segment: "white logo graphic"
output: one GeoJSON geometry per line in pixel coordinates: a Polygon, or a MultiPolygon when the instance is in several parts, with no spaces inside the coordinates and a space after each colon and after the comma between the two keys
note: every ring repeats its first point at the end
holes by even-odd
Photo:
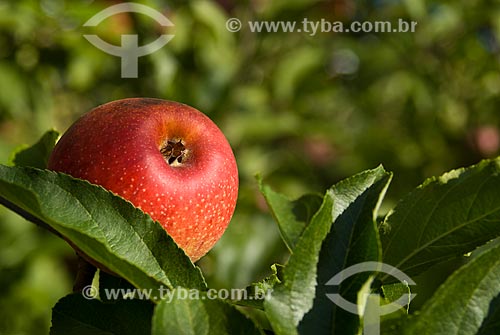
{"type": "MultiPolygon", "coordinates": [[[[138,35],[132,35],[126,34],[121,36],[121,45],[117,46],[108,43],[96,35],[82,35],[94,46],[107,53],[121,58],[121,78],[138,78],[138,58],[152,53],[158,50],[167,44],[175,35],[171,35],[163,34],[154,41],[146,45],[138,46],[138,35]]],[[[174,26],[174,24],[160,12],[147,6],[136,3],[128,2],[111,6],[103,10],[95,15],[86,22],[83,26],[96,26],[105,19],[116,14],[134,12],[146,15],[152,18],[162,26],[174,26]]]]}
{"type": "MultiPolygon", "coordinates": [[[[367,294],[363,297],[366,302],[366,306],[360,306],[349,301],[344,298],[337,293],[334,294],[326,294],[326,296],[338,306],[347,311],[354,314],[361,315],[364,313],[364,335],[380,335],[380,316],[393,313],[404,306],[408,305],[415,296],[415,293],[410,294],[406,293],[395,301],[382,305],[380,303],[380,297],[376,294],[367,294]]],[[[364,272],[378,272],[385,273],[397,279],[406,285],[417,285],[408,275],[396,268],[387,264],[376,262],[364,262],[349,267],[338,273],[328,281],[325,285],[338,286],[346,279],[356,274],[364,272]]]]}

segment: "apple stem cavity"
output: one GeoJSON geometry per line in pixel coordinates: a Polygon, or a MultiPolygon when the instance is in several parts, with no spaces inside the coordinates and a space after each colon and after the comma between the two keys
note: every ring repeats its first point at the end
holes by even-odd
{"type": "Polygon", "coordinates": [[[166,144],[160,151],[164,157],[167,163],[172,166],[176,166],[181,165],[187,154],[187,150],[181,139],[173,140],[168,140],[166,144]]]}

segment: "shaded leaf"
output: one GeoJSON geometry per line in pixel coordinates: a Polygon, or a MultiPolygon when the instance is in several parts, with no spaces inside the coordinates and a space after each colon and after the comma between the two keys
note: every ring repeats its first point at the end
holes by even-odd
{"type": "MultiPolygon", "coordinates": [[[[332,228],[322,245],[318,267],[318,283],[313,307],[304,318],[299,327],[301,333],[328,334],[340,332],[347,334],[355,334],[359,327],[359,316],[344,310],[333,303],[327,296],[333,289],[326,284],[330,279],[344,269],[354,265],[372,261],[376,262],[380,261],[381,251],[376,221],[378,208],[384,196],[392,176],[381,167],[371,170],[365,171],[338,183],[329,191],[329,196],[333,198],[333,207],[332,214],[334,221],[332,228]]],[[[358,293],[367,282],[372,280],[373,272],[367,271],[349,277],[342,281],[335,293],[339,293],[343,298],[354,303],[358,302],[358,293]]]]}
{"type": "MultiPolygon", "coordinates": [[[[316,321],[316,316],[323,317],[327,314],[327,328],[332,322],[331,307],[334,303],[325,300],[326,296],[321,293],[325,286],[320,284],[316,290],[316,278],[318,273],[320,283],[326,282],[346,265],[367,259],[378,259],[379,249],[375,227],[374,218],[375,209],[378,205],[380,194],[387,185],[390,176],[381,167],[376,169],[364,172],[339,183],[330,189],[325,196],[322,206],[305,229],[298,241],[294,250],[283,272],[282,283],[275,286],[270,298],[264,302],[265,310],[276,334],[297,334],[297,327],[304,316],[313,306],[313,302],[315,295],[319,297],[314,306],[315,310],[312,314],[316,321]],[[338,230],[332,229],[333,233],[329,234],[333,222],[340,219],[338,230]],[[340,244],[333,247],[329,244],[337,238],[341,239],[340,244]],[[334,272],[330,277],[327,268],[334,265],[334,272]],[[367,191],[374,183],[378,192],[367,191]],[[322,243],[328,235],[331,240],[322,243]],[[354,232],[360,236],[353,236],[354,232]]],[[[313,319],[306,321],[301,330],[308,331],[313,328],[315,332],[326,329],[309,323],[313,319]]],[[[343,291],[356,292],[360,287],[347,285],[343,291]]]]}
{"type": "Polygon", "coordinates": [[[477,334],[490,309],[490,305],[500,292],[500,246],[498,246],[485,252],[456,271],[436,292],[432,299],[428,301],[419,314],[409,320],[402,330],[404,334],[410,335],[414,334],[453,335],[451,334],[472,335],[477,334]]]}
{"type": "Polygon", "coordinates": [[[124,279],[107,273],[103,271],[99,271],[99,297],[101,301],[106,302],[116,302],[117,300],[130,299],[130,292],[137,290],[134,286],[124,279]]]}
{"type": "Polygon", "coordinates": [[[431,178],[400,201],[391,213],[386,217],[382,227],[384,232],[382,236],[384,262],[389,263],[409,275],[417,274],[434,264],[469,252],[488,241],[500,235],[500,169],[499,165],[500,159],[486,160],[472,167],[455,170],[436,178],[431,178]]]}
{"type": "Polygon", "coordinates": [[[61,299],[55,306],[52,312],[52,325],[50,331],[50,335],[86,335],[90,334],[97,335],[147,335],[151,334],[151,322],[154,308],[154,304],[148,301],[133,300],[123,301],[112,304],[106,304],[98,300],[88,300],[79,294],[71,294],[61,299]]]}

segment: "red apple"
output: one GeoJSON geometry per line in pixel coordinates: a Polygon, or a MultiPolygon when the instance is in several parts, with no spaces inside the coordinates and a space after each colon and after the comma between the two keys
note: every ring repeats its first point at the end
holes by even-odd
{"type": "Polygon", "coordinates": [[[76,121],[59,140],[49,159],[48,168],[60,172],[98,184],[128,200],[158,221],[175,241],[194,262],[208,252],[223,234],[234,212],[238,190],[238,174],[236,162],[230,146],[220,129],[206,116],[194,108],[176,102],[147,98],[132,98],[111,102],[97,107],[76,121]]]}

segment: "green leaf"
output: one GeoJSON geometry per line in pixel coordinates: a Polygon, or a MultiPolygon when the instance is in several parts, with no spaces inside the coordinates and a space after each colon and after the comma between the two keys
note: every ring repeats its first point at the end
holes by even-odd
{"type": "Polygon", "coordinates": [[[303,233],[296,246],[283,272],[283,281],[280,285],[276,285],[270,297],[264,303],[265,311],[276,334],[284,334],[288,335],[297,334],[297,326],[304,315],[311,307],[315,292],[316,278],[316,265],[318,261],[321,244],[330,229],[332,222],[332,217],[333,199],[327,194],[321,207],[303,233]]]}
{"type": "Polygon", "coordinates": [[[264,185],[261,178],[257,176],[259,187],[277,223],[284,241],[290,251],[294,249],[297,241],[305,228],[309,223],[314,215],[321,206],[322,200],[320,196],[315,194],[311,194],[305,195],[296,200],[292,201],[285,196],[272,190],[268,185],[264,185]]]}
{"type": "MultiPolygon", "coordinates": [[[[408,283],[404,282],[397,282],[399,283],[395,283],[382,286],[381,289],[383,293],[383,296],[385,303],[389,303],[395,301],[400,298],[403,294],[407,294],[409,296],[412,294],[411,289],[408,283]]],[[[409,305],[410,301],[408,301],[408,303],[407,307],[409,309],[409,305]]],[[[404,310],[408,313],[408,309],[404,310]]]]}
{"type": "Polygon", "coordinates": [[[133,300],[123,301],[113,304],[106,304],[97,300],[87,300],[80,294],[71,294],[61,299],[55,306],[52,312],[52,326],[50,330],[50,335],[86,335],[90,334],[97,335],[147,335],[151,334],[151,323],[154,306],[151,302],[147,301],[133,300]]]}
{"type": "Polygon", "coordinates": [[[418,274],[432,265],[469,252],[488,241],[500,235],[500,169],[499,165],[500,159],[486,160],[472,167],[452,171],[436,178],[431,178],[400,201],[392,212],[388,214],[382,227],[384,232],[382,236],[383,248],[383,260],[410,275],[418,274]]]}
{"type": "MultiPolygon", "coordinates": [[[[382,317],[380,325],[380,334],[387,335],[401,335],[404,323],[408,318],[407,314],[402,315],[401,313],[393,313],[399,317],[382,317]]],[[[394,314],[388,314],[391,316],[394,314]]]]}
{"type": "MultiPolygon", "coordinates": [[[[299,327],[300,333],[329,334],[340,332],[347,334],[356,334],[359,327],[359,317],[335,305],[327,296],[332,289],[326,284],[332,277],[348,267],[366,262],[380,262],[381,249],[376,221],[378,209],[393,175],[385,171],[381,166],[377,168],[360,173],[336,184],[329,192],[334,204],[332,214],[334,221],[332,228],[322,245],[318,266],[318,282],[313,308],[306,314],[299,327]]],[[[362,272],[344,279],[337,291],[342,297],[354,303],[358,302],[358,293],[366,283],[373,279],[373,272],[362,272]]]]}
{"type": "Polygon", "coordinates": [[[487,317],[483,322],[480,329],[476,335],[496,335],[500,333],[500,293],[496,298],[491,301],[487,317]]]}
{"type": "Polygon", "coordinates": [[[30,147],[25,148],[21,148],[14,152],[11,161],[14,165],[19,166],[26,166],[39,168],[44,170],[47,166],[48,160],[57,140],[59,136],[58,132],[54,130],[50,130],[45,133],[37,143],[30,147]]]}
{"type": "Polygon", "coordinates": [[[206,286],[200,271],[166,233],[162,227],[141,211],[125,200],[98,186],[58,173],[30,168],[7,167],[0,164],[0,202],[29,220],[44,222],[61,235],[84,254],[121,276],[137,287],[158,289],[163,286],[171,288],[178,286],[193,287],[202,289],[206,286]]]}
{"type": "Polygon", "coordinates": [[[385,334],[389,335],[392,334],[400,335],[400,329],[405,320],[408,318],[408,312],[410,308],[410,302],[411,300],[410,295],[412,294],[411,287],[407,282],[398,282],[393,284],[383,285],[380,289],[382,296],[380,302],[383,305],[388,304],[397,300],[404,294],[408,294],[407,306],[403,306],[393,313],[382,315],[379,320],[381,334],[385,334]]]}
{"type": "Polygon", "coordinates": [[[278,272],[282,272],[283,266],[278,264],[274,264],[271,266],[272,274],[261,281],[256,283],[253,283],[245,289],[246,291],[246,296],[234,302],[235,303],[242,306],[255,307],[253,308],[264,309],[263,305],[266,297],[271,293],[275,285],[281,283],[280,276],[282,275],[278,272]]]}
{"type": "Polygon", "coordinates": [[[420,313],[415,317],[410,319],[403,329],[406,335],[418,334],[449,335],[455,334],[466,335],[475,335],[488,315],[490,304],[500,292],[500,245],[483,253],[456,271],[436,292],[432,299],[425,304],[420,313]]]}
{"type": "Polygon", "coordinates": [[[153,335],[175,334],[178,335],[208,335],[215,334],[219,335],[254,334],[261,334],[252,321],[247,318],[233,306],[221,300],[209,298],[205,293],[194,289],[177,288],[169,293],[157,306],[153,318],[153,335]]]}
{"type": "MultiPolygon", "coordinates": [[[[307,312],[313,308],[311,321],[318,316],[327,318],[327,328],[331,327],[333,317],[331,313],[332,302],[327,300],[323,293],[324,285],[319,285],[317,295],[318,299],[313,302],[316,291],[316,278],[318,273],[320,283],[324,283],[345,266],[366,260],[374,259],[378,260],[379,254],[378,239],[374,221],[377,206],[390,178],[389,174],[380,168],[364,172],[337,184],[328,191],[319,210],[315,215],[298,240],[294,250],[283,272],[283,282],[275,287],[269,299],[265,301],[264,306],[274,331],[278,334],[297,335],[297,326],[307,312]],[[329,234],[333,221],[338,227],[329,234]],[[328,235],[328,241],[323,242],[328,235]],[[335,241],[340,244],[332,245],[335,241]],[[333,265],[333,269],[327,268],[333,265]],[[372,185],[375,190],[371,190],[372,185]]],[[[319,328],[307,321],[302,327],[306,330],[313,329],[315,333],[319,331],[325,331],[326,328],[319,328]]],[[[343,292],[357,292],[359,287],[346,285],[343,292]]]]}

